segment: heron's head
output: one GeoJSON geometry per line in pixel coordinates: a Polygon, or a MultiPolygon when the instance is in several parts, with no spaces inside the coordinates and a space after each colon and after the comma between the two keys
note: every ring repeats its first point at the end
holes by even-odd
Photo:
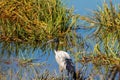
{"type": "Polygon", "coordinates": [[[58,50],[59,40],[59,38],[57,37],[48,41],[47,42],[46,44],[53,42],[55,43],[55,50],[58,50]]]}
{"type": "Polygon", "coordinates": [[[59,43],[59,38],[56,37],[56,38],[50,40],[45,43],[47,44],[52,42],[59,43]]]}
{"type": "Polygon", "coordinates": [[[59,43],[59,38],[54,38],[55,45],[55,49],[57,52],[59,43]]]}
{"type": "Polygon", "coordinates": [[[59,38],[54,38],[54,42],[59,43],[59,38]]]}

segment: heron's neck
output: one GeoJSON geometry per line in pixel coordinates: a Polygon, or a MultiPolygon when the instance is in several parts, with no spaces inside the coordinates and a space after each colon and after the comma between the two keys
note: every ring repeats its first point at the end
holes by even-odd
{"type": "Polygon", "coordinates": [[[57,54],[59,42],[56,42],[55,45],[55,51],[54,49],[55,56],[57,54]]]}
{"type": "Polygon", "coordinates": [[[53,51],[58,51],[58,48],[59,42],[56,42],[55,46],[55,50],[53,51]]]}

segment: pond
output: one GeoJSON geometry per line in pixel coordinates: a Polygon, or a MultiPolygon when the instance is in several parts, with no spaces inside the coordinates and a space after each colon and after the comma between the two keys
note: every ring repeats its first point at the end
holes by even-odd
{"type": "MultiPolygon", "coordinates": [[[[45,51],[40,48],[42,47],[37,47],[29,46],[29,44],[10,43],[5,42],[1,42],[0,45],[0,80],[48,80],[60,80],[59,77],[61,77],[59,71],[58,65],[55,59],[54,52],[52,48],[52,47],[45,51]],[[56,76],[55,78],[53,77],[56,76]]],[[[92,10],[96,10],[98,5],[100,5],[102,4],[104,0],[90,0],[92,1],[84,0],[77,0],[79,1],[71,0],[73,1],[67,0],[63,0],[68,7],[70,7],[74,6],[74,13],[76,14],[85,15],[89,15],[89,14],[92,10]]],[[[77,62],[73,59],[75,58],[73,57],[72,58],[74,62],[76,62],[76,69],[81,69],[81,73],[79,73],[85,77],[81,79],[86,79],[91,77],[93,76],[95,77],[90,79],[93,80],[91,79],[97,80],[101,80],[105,77],[102,76],[105,74],[104,71],[106,69],[102,68],[101,70],[101,74],[100,72],[97,76],[93,70],[94,69],[95,69],[93,64],[92,63],[86,64],[84,64],[77,62]],[[89,75],[92,71],[94,74],[89,75]]],[[[78,31],[78,33],[82,34],[82,37],[84,32],[84,36],[88,35],[88,33],[84,31],[86,30],[80,30],[82,31],[78,31]]],[[[120,3],[120,1],[119,0],[115,0],[114,3],[120,3]]],[[[73,56],[70,51],[68,51],[65,49],[71,56],[73,56]]],[[[90,42],[94,44],[94,42],[90,41],[90,42]]],[[[116,76],[116,80],[118,80],[117,78],[116,76]]],[[[119,76],[119,74],[116,75],[119,76]]]]}

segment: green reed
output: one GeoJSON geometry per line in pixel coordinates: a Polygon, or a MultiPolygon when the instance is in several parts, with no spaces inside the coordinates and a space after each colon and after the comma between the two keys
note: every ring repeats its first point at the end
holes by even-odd
{"type": "Polygon", "coordinates": [[[33,43],[37,42],[38,43],[42,43],[43,41],[47,41],[48,39],[52,39],[52,38],[60,36],[64,37],[67,33],[71,32],[71,28],[74,26],[75,22],[72,22],[75,20],[74,16],[71,11],[72,10],[67,9],[60,0],[9,0],[5,0],[0,2],[0,35],[1,39],[0,40],[9,41],[9,42],[13,41],[18,42],[26,42],[33,43]]]}
{"type": "Polygon", "coordinates": [[[120,47],[120,42],[119,38],[120,34],[120,7],[119,5],[115,7],[112,2],[112,0],[110,0],[110,2],[109,4],[105,2],[104,1],[102,8],[100,5],[97,10],[93,11],[92,10],[92,15],[88,17],[84,16],[81,16],[80,19],[85,21],[88,25],[85,26],[84,29],[94,29],[94,30],[91,35],[88,35],[86,39],[93,40],[94,40],[95,45],[94,46],[93,52],[92,52],[88,55],[80,60],[81,61],[84,63],[90,62],[94,64],[95,66],[94,70],[98,69],[100,70],[96,72],[104,74],[105,74],[104,80],[108,75],[108,79],[115,79],[117,74],[120,72],[120,57],[119,53],[120,47]],[[103,69],[103,67],[105,71],[106,72],[102,73],[100,69],[103,69]]]}

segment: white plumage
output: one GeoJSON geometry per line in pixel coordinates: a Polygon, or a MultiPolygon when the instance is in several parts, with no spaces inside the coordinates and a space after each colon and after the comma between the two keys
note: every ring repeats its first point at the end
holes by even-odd
{"type": "Polygon", "coordinates": [[[63,51],[58,51],[54,50],[55,54],[55,58],[59,66],[59,70],[62,72],[64,71],[62,70],[67,70],[68,74],[68,77],[70,73],[72,77],[74,80],[76,80],[75,66],[74,65],[71,58],[70,57],[70,56],[67,52],[63,51]]]}
{"type": "Polygon", "coordinates": [[[69,54],[67,52],[63,51],[58,51],[54,50],[55,54],[55,58],[58,64],[59,64],[59,68],[61,72],[64,70],[66,70],[66,59],[71,59],[69,54]]]}

